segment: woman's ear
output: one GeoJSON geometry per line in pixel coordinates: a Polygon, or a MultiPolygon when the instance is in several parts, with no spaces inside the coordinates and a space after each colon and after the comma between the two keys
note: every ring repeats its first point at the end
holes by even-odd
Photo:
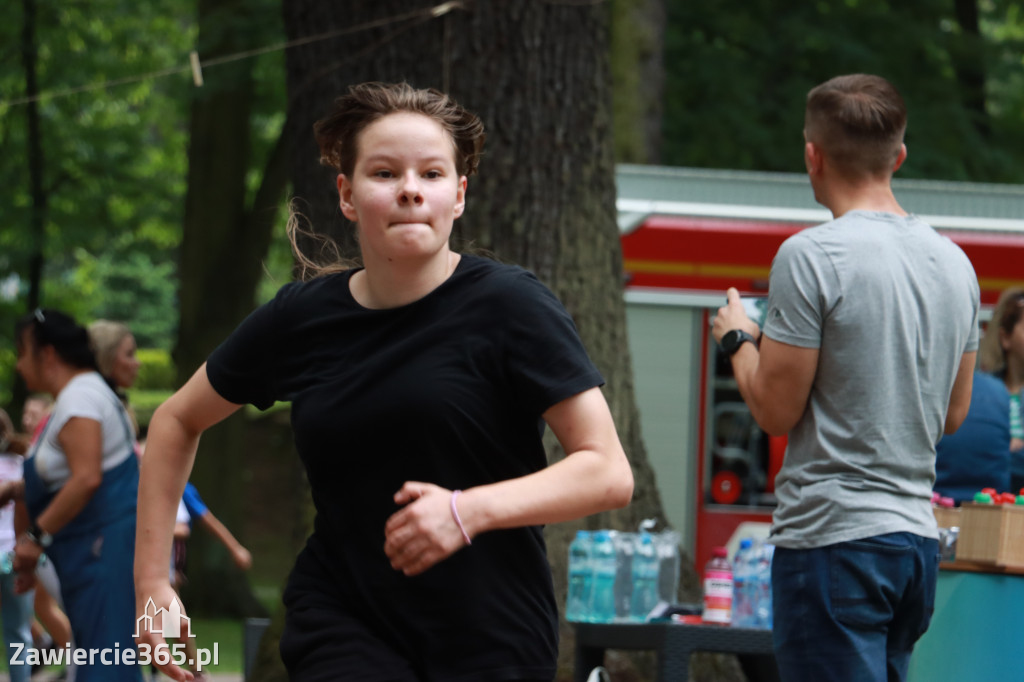
{"type": "Polygon", "coordinates": [[[352,185],[350,180],[343,174],[339,174],[336,179],[339,197],[339,206],[344,216],[349,220],[353,222],[358,222],[356,209],[352,202],[352,185]]]}
{"type": "Polygon", "coordinates": [[[466,176],[460,176],[458,184],[457,198],[454,207],[454,218],[457,219],[463,214],[465,206],[465,197],[468,184],[468,180],[466,176]]]}

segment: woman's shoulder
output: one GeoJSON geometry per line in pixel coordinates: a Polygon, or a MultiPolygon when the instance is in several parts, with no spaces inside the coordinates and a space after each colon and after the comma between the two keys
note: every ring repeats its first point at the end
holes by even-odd
{"type": "Polygon", "coordinates": [[[287,283],[280,287],[273,300],[288,302],[299,302],[316,299],[326,296],[335,296],[339,290],[348,291],[348,280],[356,270],[350,269],[319,276],[308,280],[298,280],[287,283]]]}
{"type": "Polygon", "coordinates": [[[560,305],[552,291],[532,272],[517,265],[507,264],[478,256],[462,256],[468,261],[464,279],[464,289],[477,299],[485,299],[490,309],[495,315],[528,316],[539,309],[560,305]]]}
{"type": "Polygon", "coordinates": [[[120,401],[107,383],[97,371],[89,371],[78,375],[72,378],[57,397],[54,406],[53,414],[67,417],[79,415],[105,415],[112,412],[115,406],[120,405],[120,401]]]}
{"type": "Polygon", "coordinates": [[[519,265],[504,263],[489,257],[469,254],[462,254],[463,262],[460,270],[465,279],[470,280],[477,284],[488,284],[497,289],[515,289],[523,286],[524,281],[532,280],[537,281],[533,273],[519,265]]]}
{"type": "Polygon", "coordinates": [[[351,297],[347,283],[354,270],[345,270],[302,281],[292,281],[281,286],[273,298],[261,305],[257,310],[261,314],[260,319],[268,322],[272,320],[275,325],[287,325],[294,319],[304,319],[324,311],[328,304],[343,302],[351,297]]]}

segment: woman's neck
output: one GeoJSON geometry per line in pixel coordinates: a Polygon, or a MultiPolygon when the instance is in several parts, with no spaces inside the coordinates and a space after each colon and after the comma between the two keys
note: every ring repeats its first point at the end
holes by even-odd
{"type": "Polygon", "coordinates": [[[78,376],[94,370],[73,367],[69,365],[60,364],[53,369],[50,378],[48,391],[55,399],[63,390],[71,380],[78,376]]]}
{"type": "Polygon", "coordinates": [[[461,259],[461,254],[447,250],[425,262],[414,262],[376,261],[364,255],[365,269],[354,274],[350,282],[351,293],[358,303],[364,307],[374,309],[396,308],[411,303],[424,297],[442,284],[451,276],[461,259]]]}

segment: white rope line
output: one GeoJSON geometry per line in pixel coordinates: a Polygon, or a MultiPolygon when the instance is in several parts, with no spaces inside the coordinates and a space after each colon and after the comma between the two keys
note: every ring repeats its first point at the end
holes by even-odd
{"type": "Polygon", "coordinates": [[[110,88],[151,79],[160,78],[187,72],[192,72],[194,82],[197,87],[203,84],[202,69],[288,49],[413,19],[437,18],[463,7],[463,0],[451,0],[432,7],[412,11],[402,14],[320,34],[204,60],[199,59],[197,51],[189,52],[189,64],[161,69],[142,74],[74,87],[52,90],[34,95],[0,101],[0,109],[17,106],[39,101],[66,97],[85,92],[110,88]]]}

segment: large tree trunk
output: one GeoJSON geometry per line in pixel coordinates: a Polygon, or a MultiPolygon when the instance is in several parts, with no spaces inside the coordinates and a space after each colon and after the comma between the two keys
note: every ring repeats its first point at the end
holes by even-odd
{"type": "MultiPolygon", "coordinates": [[[[174,356],[182,385],[254,306],[254,296],[278,207],[287,183],[287,138],[283,136],[267,163],[262,183],[251,208],[247,207],[246,176],[250,169],[250,121],[253,93],[252,60],[240,60],[205,70],[203,86],[196,89],[191,118],[188,180],[180,265],[180,324],[174,356]]],[[[230,529],[240,527],[243,491],[241,442],[245,416],[240,412],[204,434],[191,478],[214,512],[230,529]]],[[[238,572],[221,546],[207,533],[199,531],[189,540],[189,581],[182,596],[192,613],[249,615],[260,610],[246,580],[238,572]]],[[[199,0],[200,56],[205,60],[251,47],[238,41],[245,32],[230,30],[246,10],[240,0],[199,0]]]]}
{"type": "MultiPolygon", "coordinates": [[[[30,189],[32,200],[31,222],[32,248],[30,259],[29,286],[27,307],[30,312],[40,305],[46,218],[48,197],[43,180],[44,160],[38,102],[32,99],[25,106],[27,130],[30,189]]],[[[25,76],[25,97],[32,98],[38,95],[36,29],[36,0],[23,0],[22,59],[25,76]]]]}
{"type": "Polygon", "coordinates": [[[611,30],[610,57],[613,98],[614,144],[615,159],[619,163],[660,164],[662,107],[664,84],[664,70],[663,61],[666,14],[663,0],[611,0],[611,30]]]}
{"type": "MultiPolygon", "coordinates": [[[[629,508],[547,528],[547,537],[558,599],[565,603],[567,543],[579,526],[634,530],[642,518],[664,520],[660,500],[641,440],[626,334],[619,239],[616,221],[608,65],[607,18],[603,7],[586,4],[527,1],[477,2],[438,17],[413,11],[429,6],[409,0],[361,0],[342,4],[307,0],[285,2],[285,21],[289,40],[375,25],[288,51],[289,107],[296,137],[293,177],[295,192],[312,227],[352,247],[351,230],[340,217],[332,173],[318,166],[310,126],[350,84],[368,80],[409,81],[413,86],[442,88],[482,117],[487,127],[487,146],[478,176],[470,179],[467,213],[457,226],[454,248],[468,243],[531,269],[559,296],[575,319],[588,350],[607,380],[605,391],[637,479],[634,501],[629,508]],[[405,19],[381,23],[391,16],[405,19]]],[[[571,665],[572,631],[563,622],[561,668],[571,665]]],[[[551,438],[548,455],[552,462],[563,456],[551,438]]]]}

